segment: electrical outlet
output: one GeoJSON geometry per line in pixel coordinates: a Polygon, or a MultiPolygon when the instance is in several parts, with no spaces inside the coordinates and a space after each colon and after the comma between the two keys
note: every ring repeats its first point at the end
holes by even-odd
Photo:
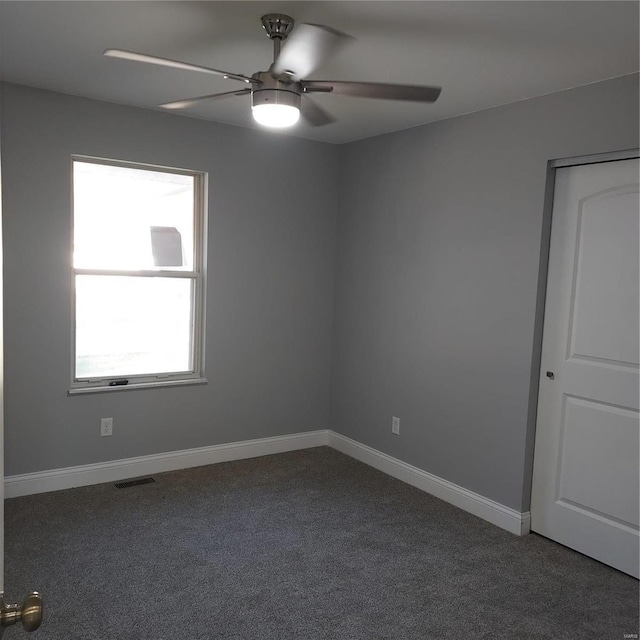
{"type": "Polygon", "coordinates": [[[100,425],[100,435],[104,437],[105,436],[112,436],[113,432],[113,418],[102,418],[100,425]]]}
{"type": "Polygon", "coordinates": [[[392,433],[396,435],[399,435],[400,429],[400,419],[396,417],[392,417],[392,433]]]}

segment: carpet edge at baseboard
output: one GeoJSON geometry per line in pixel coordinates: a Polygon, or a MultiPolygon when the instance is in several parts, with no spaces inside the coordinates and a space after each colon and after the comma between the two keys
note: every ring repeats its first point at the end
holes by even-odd
{"type": "Polygon", "coordinates": [[[485,520],[516,535],[524,535],[530,532],[530,513],[517,511],[395,458],[328,429],[312,431],[184,450],[11,476],[5,477],[5,499],[127,479],[151,474],[256,457],[321,446],[329,446],[339,451],[485,520]]]}
{"type": "Polygon", "coordinates": [[[516,535],[527,535],[530,531],[530,512],[520,512],[409,464],[335,432],[329,431],[329,446],[394,477],[464,510],[516,535]]]}
{"type": "Polygon", "coordinates": [[[327,445],[329,437],[328,430],[324,429],[282,436],[278,436],[162,453],[24,474],[5,477],[5,498],[10,498],[115,481],[146,475],[250,458],[327,445]]]}

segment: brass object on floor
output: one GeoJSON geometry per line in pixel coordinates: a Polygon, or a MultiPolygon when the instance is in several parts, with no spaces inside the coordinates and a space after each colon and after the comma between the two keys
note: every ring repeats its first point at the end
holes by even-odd
{"type": "Polygon", "coordinates": [[[0,592],[0,639],[2,636],[6,627],[13,625],[21,621],[26,632],[34,631],[40,627],[43,617],[43,600],[39,593],[33,592],[26,597],[22,605],[16,604],[6,604],[4,597],[4,593],[0,592]]]}

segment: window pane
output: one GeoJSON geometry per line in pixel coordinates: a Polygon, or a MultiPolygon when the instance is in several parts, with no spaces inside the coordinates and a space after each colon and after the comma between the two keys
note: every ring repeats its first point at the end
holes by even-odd
{"type": "Polygon", "coordinates": [[[194,192],[194,176],[94,163],[76,160],[73,165],[74,239],[74,267],[79,268],[104,269],[152,269],[156,268],[193,270],[194,192]]]}
{"type": "Polygon", "coordinates": [[[125,377],[129,375],[193,371],[191,341],[193,280],[188,278],[95,276],[76,276],[76,378],[105,377],[125,377]]]}

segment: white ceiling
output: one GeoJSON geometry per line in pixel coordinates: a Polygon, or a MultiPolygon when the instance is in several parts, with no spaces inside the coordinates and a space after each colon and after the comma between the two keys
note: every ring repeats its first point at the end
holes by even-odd
{"type": "MultiPolygon", "coordinates": [[[[126,49],[249,75],[269,67],[273,46],[262,30],[260,18],[264,13],[281,12],[293,16],[296,21],[328,25],[357,39],[314,74],[315,79],[371,81],[437,85],[444,87],[440,99],[433,105],[406,103],[317,94],[313,98],[338,118],[338,122],[316,129],[300,123],[290,134],[335,143],[348,142],[639,71],[638,2],[592,1],[412,1],[408,2],[326,1],[235,1],[227,2],[113,1],[29,2],[1,0],[0,5],[0,76],[2,80],[106,101],[155,109],[158,103],[243,87],[240,83],[208,75],[102,57],[105,48],[126,49]]],[[[180,113],[187,116],[252,127],[248,96],[215,101],[180,113]]]]}

